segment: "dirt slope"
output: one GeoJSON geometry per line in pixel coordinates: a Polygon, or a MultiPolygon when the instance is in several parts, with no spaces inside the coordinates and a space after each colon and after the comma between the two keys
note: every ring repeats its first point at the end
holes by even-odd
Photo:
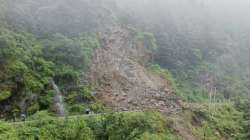
{"type": "Polygon", "coordinates": [[[173,95],[170,87],[169,86],[168,82],[157,75],[155,75],[147,71],[143,64],[148,57],[143,44],[138,42],[134,39],[132,34],[126,29],[116,26],[111,29],[111,32],[107,33],[98,33],[99,39],[100,39],[101,47],[96,50],[94,56],[90,74],[89,75],[91,83],[96,87],[97,87],[96,92],[98,97],[108,106],[112,108],[117,111],[125,111],[139,110],[148,111],[146,110],[164,112],[162,113],[174,112],[180,109],[180,101],[173,95]]]}

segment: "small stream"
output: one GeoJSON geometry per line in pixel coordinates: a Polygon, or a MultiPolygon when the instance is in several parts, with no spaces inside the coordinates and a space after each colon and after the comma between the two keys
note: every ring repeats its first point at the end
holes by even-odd
{"type": "Polygon", "coordinates": [[[54,109],[59,116],[63,116],[65,115],[65,111],[63,97],[60,90],[59,91],[59,87],[55,84],[54,80],[51,81],[52,86],[55,91],[55,95],[53,100],[54,108],[54,109]]]}

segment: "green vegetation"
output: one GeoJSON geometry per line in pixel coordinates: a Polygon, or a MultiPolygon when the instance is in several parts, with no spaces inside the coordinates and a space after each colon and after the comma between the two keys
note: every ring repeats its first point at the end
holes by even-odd
{"type": "Polygon", "coordinates": [[[250,93],[249,36],[249,26],[247,20],[240,22],[245,15],[239,16],[236,10],[231,6],[235,13],[229,16],[224,15],[229,12],[219,5],[213,8],[208,5],[195,1],[173,0],[151,1],[141,3],[132,1],[133,6],[128,5],[123,9],[123,4],[119,6],[112,2],[108,4],[95,2],[75,1],[71,3],[62,0],[59,7],[57,2],[38,0],[18,2],[14,0],[0,0],[0,118],[8,120],[20,120],[20,115],[25,112],[28,122],[0,122],[0,140],[74,140],[78,139],[89,140],[95,139],[100,140],[179,140],[189,133],[198,139],[211,140],[227,139],[246,140],[250,139],[250,101],[248,97],[250,93]],[[94,50],[100,46],[96,32],[110,30],[112,26],[118,24],[129,28],[131,35],[127,38],[130,46],[137,45],[138,49],[142,51],[145,56],[141,57],[142,66],[146,66],[148,71],[160,76],[168,81],[174,93],[184,99],[187,104],[195,105],[175,115],[162,116],[157,113],[124,113],[102,114],[90,116],[70,116],[74,115],[82,115],[85,109],[89,108],[96,113],[111,112],[102,103],[93,96],[95,87],[91,86],[84,80],[90,67],[94,50]],[[68,117],[64,118],[56,118],[52,112],[53,99],[55,92],[50,84],[52,79],[59,87],[63,95],[68,117]],[[213,99],[208,95],[212,93],[216,94],[213,99]],[[231,101],[229,104],[224,101],[231,101]]]}
{"type": "Polygon", "coordinates": [[[145,47],[148,52],[153,53],[157,50],[158,47],[157,44],[154,34],[147,32],[137,32],[136,35],[135,39],[138,40],[142,41],[143,42],[145,47]]]}
{"type": "Polygon", "coordinates": [[[189,44],[190,40],[183,39],[180,44],[171,44],[170,42],[166,42],[168,36],[161,35],[161,32],[156,35],[158,48],[154,56],[154,63],[159,64],[162,68],[167,69],[171,72],[176,80],[178,91],[178,95],[184,98],[188,101],[195,102],[202,102],[208,100],[208,95],[211,89],[212,88],[216,88],[217,96],[216,98],[219,100],[230,99],[236,98],[240,96],[244,98],[249,96],[249,76],[248,65],[240,62],[233,61],[234,63],[227,62],[223,62],[219,56],[228,57],[234,57],[232,56],[227,56],[227,50],[219,47],[209,47],[205,44],[195,45],[190,45],[182,46],[185,44],[189,44]]]}
{"type": "Polygon", "coordinates": [[[248,99],[243,99],[245,100],[239,99],[241,100],[236,101],[236,108],[243,113],[243,121],[242,123],[243,127],[241,139],[249,139],[250,137],[250,100],[248,99]]]}
{"type": "Polygon", "coordinates": [[[186,109],[181,113],[176,115],[172,115],[168,117],[167,117],[169,122],[172,122],[170,126],[170,127],[175,128],[178,130],[182,137],[187,138],[188,136],[192,136],[197,139],[202,140],[219,140],[223,139],[238,140],[245,140],[242,136],[242,130],[244,130],[242,125],[243,119],[243,113],[240,112],[236,110],[233,104],[229,103],[206,104],[206,103],[202,104],[198,104],[196,103],[191,105],[191,108],[187,109],[186,109]]]}
{"type": "Polygon", "coordinates": [[[0,79],[1,83],[0,84],[1,96],[3,97],[2,100],[6,100],[9,96],[24,96],[29,93],[41,93],[47,83],[48,84],[50,77],[53,76],[52,68],[54,63],[47,61],[42,58],[42,45],[31,35],[27,33],[16,33],[8,29],[1,27],[0,30],[0,44],[1,48],[0,53],[0,68],[1,66],[0,79]]]}
{"type": "Polygon", "coordinates": [[[242,129],[242,125],[243,117],[242,113],[236,110],[232,104],[228,103],[221,103],[223,104],[217,103],[219,104],[214,104],[202,106],[202,108],[198,108],[193,110],[194,114],[194,120],[198,123],[199,127],[194,129],[194,132],[198,134],[200,138],[205,137],[212,140],[215,139],[219,139],[223,138],[227,139],[234,138],[236,139],[240,137],[242,129]]]}
{"type": "Polygon", "coordinates": [[[190,132],[190,134],[199,139],[219,140],[220,139],[242,139],[247,138],[244,131],[249,129],[243,129],[242,123],[244,115],[238,111],[237,112],[231,103],[223,103],[219,104],[212,104],[210,107],[207,103],[199,106],[195,106],[190,110],[186,110],[179,115],[163,116],[157,113],[128,112],[126,113],[96,114],[88,116],[71,116],[63,118],[55,118],[45,111],[39,112],[28,118],[27,122],[0,123],[0,139],[20,140],[24,140],[28,139],[33,140],[37,139],[42,140],[47,139],[49,140],[64,139],[75,140],[73,139],[102,140],[118,140],[122,139],[133,140],[149,140],[153,139],[158,140],[180,140],[184,137],[178,128],[181,127],[183,132],[184,131],[190,132]]]}
{"type": "Polygon", "coordinates": [[[17,140],[37,140],[35,139],[44,140],[54,140],[61,139],[74,140],[78,139],[89,140],[95,139],[96,140],[118,140],[122,139],[131,140],[139,139],[144,140],[149,140],[153,138],[156,140],[178,140],[178,136],[173,133],[169,133],[173,131],[169,128],[167,128],[167,121],[160,115],[156,113],[121,113],[107,114],[91,116],[83,116],[68,118],[62,118],[58,119],[51,117],[45,112],[39,112],[30,118],[30,122],[22,123],[18,123],[8,124],[1,122],[0,125],[0,139],[17,140]]]}
{"type": "Polygon", "coordinates": [[[51,104],[54,93],[50,87],[50,80],[54,79],[59,86],[63,87],[62,90],[66,96],[68,103],[73,104],[77,103],[78,98],[81,98],[80,102],[91,99],[90,93],[93,88],[78,82],[83,78],[83,72],[86,71],[91,63],[92,53],[99,45],[97,40],[95,34],[85,33],[73,38],[68,38],[59,34],[52,35],[51,37],[37,39],[31,34],[24,32],[17,32],[5,27],[0,27],[0,69],[1,67],[0,76],[0,101],[4,101],[8,100],[16,103],[11,106],[11,109],[6,112],[11,114],[13,111],[19,114],[21,110],[25,110],[30,114],[34,113],[39,110],[49,109],[51,104]],[[32,101],[27,109],[19,105],[23,98],[28,101],[32,101]],[[30,98],[32,97],[37,97],[37,101],[30,98]]]}
{"type": "Polygon", "coordinates": [[[171,72],[166,69],[161,68],[160,65],[156,64],[149,64],[149,66],[147,66],[147,67],[149,71],[154,73],[160,76],[164,79],[168,81],[171,86],[172,90],[177,93],[178,93],[178,91],[175,79],[171,73],[171,72]]]}
{"type": "Polygon", "coordinates": [[[0,92],[0,101],[6,100],[7,99],[11,96],[11,92],[9,90],[5,90],[1,89],[3,90],[0,92]]]}
{"type": "Polygon", "coordinates": [[[60,85],[61,89],[65,94],[65,98],[68,105],[69,105],[70,111],[74,111],[71,113],[75,113],[76,110],[83,112],[84,108],[83,107],[82,102],[89,102],[94,99],[91,96],[91,92],[93,88],[80,82],[84,77],[84,72],[87,71],[90,66],[93,52],[95,48],[99,47],[99,43],[95,34],[89,33],[83,33],[76,37],[70,38],[60,34],[56,34],[51,36],[46,39],[42,39],[42,44],[44,45],[43,52],[43,57],[48,61],[53,62],[55,66],[53,70],[55,73],[53,78],[58,85],[60,85]],[[78,106],[78,109],[75,108],[78,106]]]}
{"type": "Polygon", "coordinates": [[[86,70],[88,65],[91,63],[91,59],[93,50],[99,46],[98,40],[96,38],[95,34],[90,34],[84,33],[86,34],[82,34],[77,37],[73,38],[67,38],[67,37],[60,34],[56,34],[51,36],[52,37],[46,37],[49,39],[45,39],[42,41],[44,45],[45,46],[43,50],[45,58],[53,62],[59,66],[62,65],[70,66],[74,69],[79,70],[86,70]]]}

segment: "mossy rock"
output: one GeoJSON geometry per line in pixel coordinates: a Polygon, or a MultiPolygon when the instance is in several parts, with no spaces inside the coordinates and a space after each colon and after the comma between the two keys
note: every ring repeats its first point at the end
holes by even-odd
{"type": "Polygon", "coordinates": [[[12,95],[10,91],[8,90],[3,90],[1,91],[0,92],[0,102],[7,99],[12,95]]]}

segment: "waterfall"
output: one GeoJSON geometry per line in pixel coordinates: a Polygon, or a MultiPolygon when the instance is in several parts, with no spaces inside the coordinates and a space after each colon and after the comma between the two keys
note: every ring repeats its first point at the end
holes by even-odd
{"type": "Polygon", "coordinates": [[[55,95],[53,101],[54,105],[54,109],[57,114],[61,116],[64,116],[65,115],[65,111],[64,106],[63,97],[57,85],[55,83],[53,79],[51,82],[52,86],[55,91],[55,95]]]}

